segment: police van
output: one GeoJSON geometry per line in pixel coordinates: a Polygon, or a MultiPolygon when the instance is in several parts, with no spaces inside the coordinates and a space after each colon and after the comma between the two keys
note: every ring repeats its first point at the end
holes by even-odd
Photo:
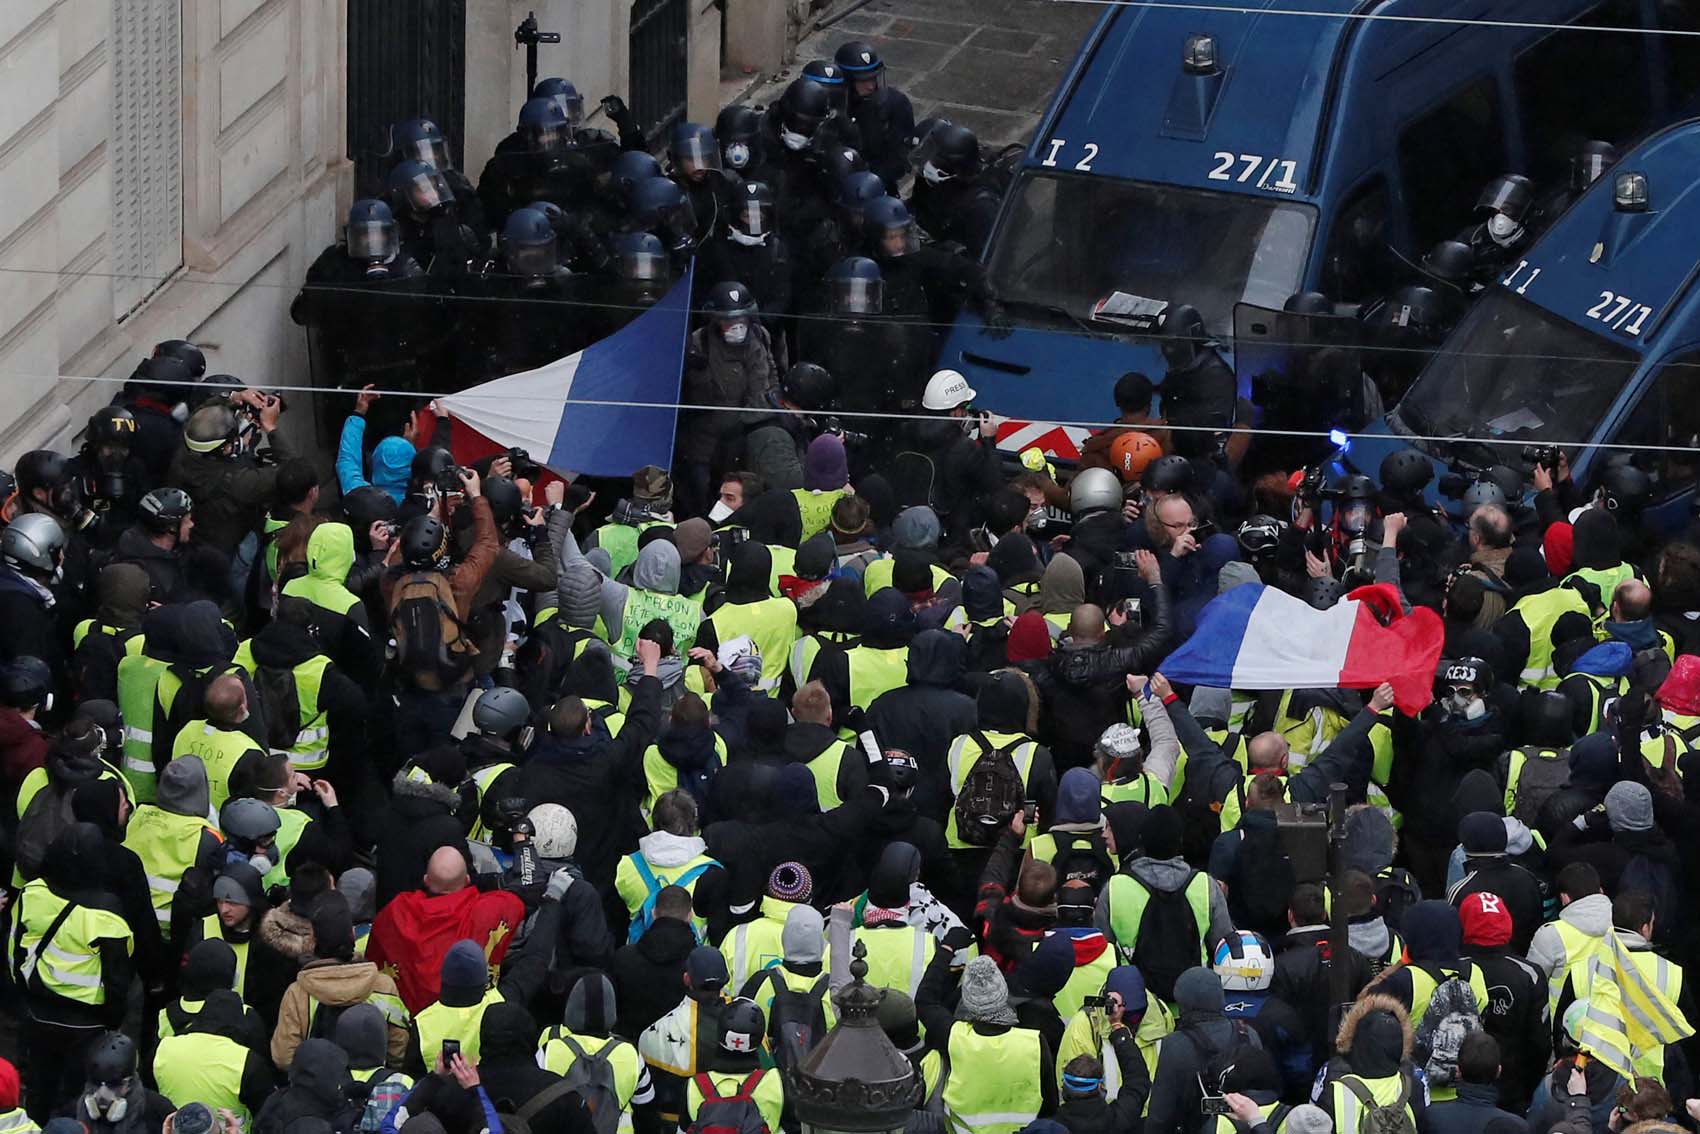
{"type": "Polygon", "coordinates": [[[1498,464],[1528,468],[1523,448],[1562,446],[1579,484],[1588,485],[1602,463],[1621,451],[1584,448],[1604,443],[1631,447],[1654,484],[1647,520],[1656,527],[1674,528],[1686,523],[1700,470],[1700,253],[1692,237],[1700,230],[1700,119],[1662,130],[1627,155],[1562,216],[1467,314],[1386,421],[1389,436],[1354,442],[1350,458],[1370,473],[1389,448],[1413,444],[1437,461],[1479,469],[1498,464]]]}
{"type": "Polygon", "coordinates": [[[1277,311],[1297,292],[1316,289],[1338,304],[1368,303],[1408,280],[1407,260],[1467,227],[1480,190],[1501,173],[1524,172],[1541,188],[1563,182],[1568,157],[1588,138],[1630,144],[1700,93],[1700,38],[1601,30],[1606,28],[1700,28],[1700,3],[1665,0],[1196,0],[1183,7],[1108,4],[1059,86],[1004,201],[984,262],[1013,328],[988,328],[977,313],[963,313],[946,337],[938,364],[966,373],[982,407],[1014,419],[1000,430],[1000,447],[1016,450],[1035,445],[1067,461],[1088,431],[1049,422],[1108,421],[1115,413],[1110,391],[1120,374],[1137,370],[1160,382],[1166,368],[1153,330],[1171,302],[1198,307],[1212,336],[1229,352],[1238,307],[1277,311]]]}

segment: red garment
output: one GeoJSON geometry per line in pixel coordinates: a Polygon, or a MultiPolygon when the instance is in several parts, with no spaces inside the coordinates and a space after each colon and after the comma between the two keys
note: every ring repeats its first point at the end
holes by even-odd
{"type": "Polygon", "coordinates": [[[1006,643],[1006,657],[1011,664],[1041,660],[1049,656],[1052,644],[1049,627],[1042,615],[1036,611],[1028,611],[1016,618],[1010,629],[1006,643]]]}
{"type": "Polygon", "coordinates": [[[1555,576],[1561,577],[1568,574],[1573,564],[1573,528],[1568,522],[1558,522],[1549,526],[1543,538],[1542,549],[1549,571],[1555,576]]]}
{"type": "Polygon", "coordinates": [[[30,772],[43,766],[50,745],[43,733],[32,722],[11,707],[0,707],[0,779],[15,790],[30,772]]]}
{"type": "Polygon", "coordinates": [[[1700,716],[1700,658],[1687,654],[1677,656],[1671,671],[1656,693],[1655,698],[1661,708],[1686,716],[1700,716]]]}
{"type": "Polygon", "coordinates": [[[457,940],[470,939],[482,947],[492,968],[500,964],[525,914],[523,903],[516,895],[501,891],[481,892],[470,886],[450,894],[432,895],[420,890],[400,893],[378,913],[366,943],[366,959],[393,972],[400,996],[410,1012],[417,1013],[438,999],[442,959],[457,940]]]}

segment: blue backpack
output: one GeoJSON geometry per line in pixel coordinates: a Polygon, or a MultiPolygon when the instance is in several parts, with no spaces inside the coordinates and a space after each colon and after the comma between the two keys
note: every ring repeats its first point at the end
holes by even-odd
{"type": "Polygon", "coordinates": [[[629,927],[627,944],[634,944],[655,921],[654,906],[661,890],[670,884],[688,888],[710,868],[720,866],[717,860],[709,859],[686,870],[675,879],[658,878],[640,853],[633,853],[628,857],[645,885],[647,892],[643,902],[632,919],[629,927]]]}

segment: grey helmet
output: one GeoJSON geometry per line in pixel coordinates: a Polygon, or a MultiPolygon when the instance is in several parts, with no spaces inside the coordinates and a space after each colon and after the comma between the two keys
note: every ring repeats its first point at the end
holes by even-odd
{"type": "Polygon", "coordinates": [[[222,831],[226,836],[251,844],[257,844],[274,836],[279,829],[280,820],[274,807],[260,800],[247,797],[239,797],[228,800],[220,811],[219,824],[222,831]]]}
{"type": "Polygon", "coordinates": [[[1507,504],[1507,498],[1503,489],[1491,480],[1481,479],[1470,485],[1462,496],[1463,511],[1466,516],[1486,505],[1494,505],[1504,508],[1507,504]]]}
{"type": "Polygon", "coordinates": [[[506,739],[527,723],[530,715],[530,707],[526,697],[519,690],[509,687],[497,686],[484,692],[474,706],[472,717],[473,725],[481,734],[506,739]]]}
{"type": "Polygon", "coordinates": [[[66,542],[62,528],[53,517],[43,513],[26,513],[13,520],[0,537],[0,555],[7,564],[19,569],[27,569],[50,575],[57,570],[66,542]]]}
{"type": "Polygon", "coordinates": [[[1070,510],[1077,517],[1088,512],[1121,508],[1123,501],[1123,495],[1120,481],[1116,474],[1105,468],[1088,468],[1077,473],[1070,485],[1070,510]]]}

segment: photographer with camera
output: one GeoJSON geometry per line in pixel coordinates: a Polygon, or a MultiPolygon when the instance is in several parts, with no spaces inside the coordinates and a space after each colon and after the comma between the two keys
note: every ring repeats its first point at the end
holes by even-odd
{"type": "Polygon", "coordinates": [[[298,455],[278,429],[286,404],[281,396],[243,388],[204,404],[190,416],[184,432],[184,446],[173,459],[167,482],[188,492],[195,502],[194,517],[197,542],[230,556],[232,586],[240,594],[259,550],[258,531],[266,509],[275,496],[280,469],[298,455]],[[267,449],[257,452],[259,442],[264,441],[267,449]]]}

